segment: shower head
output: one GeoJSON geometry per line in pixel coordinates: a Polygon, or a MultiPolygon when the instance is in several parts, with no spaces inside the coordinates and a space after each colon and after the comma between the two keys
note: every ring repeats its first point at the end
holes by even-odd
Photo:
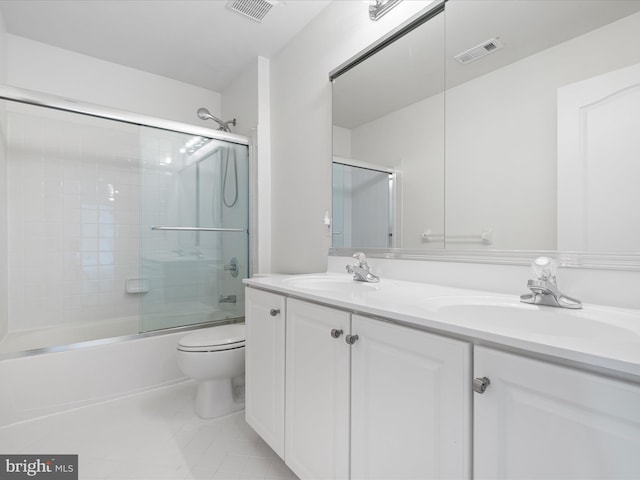
{"type": "Polygon", "coordinates": [[[212,114],[206,108],[202,107],[198,109],[197,114],[199,118],[203,120],[212,119],[214,118],[212,114]]]}
{"type": "Polygon", "coordinates": [[[219,130],[222,130],[226,132],[231,132],[229,125],[230,124],[234,126],[236,125],[236,119],[231,120],[226,122],[221,120],[213,115],[206,108],[202,107],[197,110],[197,115],[200,119],[205,120],[213,120],[220,125],[219,130]]]}

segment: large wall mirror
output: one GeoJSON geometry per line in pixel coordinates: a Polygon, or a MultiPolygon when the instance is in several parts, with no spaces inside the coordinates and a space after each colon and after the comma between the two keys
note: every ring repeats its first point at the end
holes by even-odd
{"type": "Polygon", "coordinates": [[[384,255],[444,255],[448,258],[529,258],[539,251],[571,254],[573,258],[596,258],[604,266],[640,266],[640,5],[640,0],[451,0],[435,4],[423,14],[332,72],[333,92],[333,163],[354,172],[334,178],[334,254],[342,254],[344,249],[368,248],[384,255]],[[373,190],[373,182],[355,181],[360,170],[385,172],[393,188],[373,190]],[[386,215],[378,215],[381,204],[376,195],[387,195],[386,215]],[[374,239],[368,232],[377,230],[389,232],[374,239]]]}

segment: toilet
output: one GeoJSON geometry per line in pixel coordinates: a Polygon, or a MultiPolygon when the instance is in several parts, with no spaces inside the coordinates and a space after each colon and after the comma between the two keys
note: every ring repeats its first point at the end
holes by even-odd
{"type": "Polygon", "coordinates": [[[182,337],[178,342],[177,351],[177,359],[179,367],[183,373],[198,382],[198,386],[194,409],[196,414],[202,418],[213,418],[228,414],[244,408],[245,327],[245,323],[236,323],[201,329],[182,337]]]}

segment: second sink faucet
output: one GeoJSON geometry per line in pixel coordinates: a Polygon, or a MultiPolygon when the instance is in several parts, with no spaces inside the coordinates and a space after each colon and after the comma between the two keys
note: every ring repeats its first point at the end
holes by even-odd
{"type": "Polygon", "coordinates": [[[552,259],[548,257],[537,257],[532,264],[532,270],[537,279],[532,279],[528,280],[527,285],[531,293],[524,294],[520,296],[521,302],[540,305],[574,309],[578,309],[582,308],[581,302],[574,298],[564,295],[558,290],[556,278],[557,268],[557,263],[552,259]]]}
{"type": "Polygon", "coordinates": [[[376,276],[371,273],[367,262],[365,254],[362,252],[357,252],[353,254],[353,258],[356,259],[355,263],[352,265],[346,265],[346,271],[351,274],[353,274],[353,280],[360,281],[372,283],[377,283],[380,279],[376,276]]]}

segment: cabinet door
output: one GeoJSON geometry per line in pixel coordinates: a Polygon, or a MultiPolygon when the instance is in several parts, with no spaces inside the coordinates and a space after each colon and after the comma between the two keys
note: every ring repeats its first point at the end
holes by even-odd
{"type": "Polygon", "coordinates": [[[353,315],[352,320],[352,333],[360,338],[352,347],[351,440],[352,456],[351,479],[469,479],[471,466],[471,346],[467,343],[392,324],[353,315]]]}
{"type": "Polygon", "coordinates": [[[246,288],[246,345],[245,349],[246,361],[246,409],[245,413],[247,422],[279,456],[284,457],[284,408],[285,336],[285,298],[279,295],[250,288],[246,288]]]}
{"type": "Polygon", "coordinates": [[[285,462],[299,477],[307,479],[343,479],[348,477],[349,430],[349,346],[344,340],[349,331],[350,315],[346,312],[305,302],[289,299],[287,303],[286,368],[286,435],[285,462]],[[331,334],[333,329],[343,331],[339,338],[334,338],[331,334]]]}
{"type": "Polygon", "coordinates": [[[488,377],[491,383],[484,393],[475,395],[474,429],[475,443],[474,458],[475,478],[508,479],[640,479],[640,386],[580,371],[485,348],[477,347],[475,353],[475,377],[488,377]]]}

